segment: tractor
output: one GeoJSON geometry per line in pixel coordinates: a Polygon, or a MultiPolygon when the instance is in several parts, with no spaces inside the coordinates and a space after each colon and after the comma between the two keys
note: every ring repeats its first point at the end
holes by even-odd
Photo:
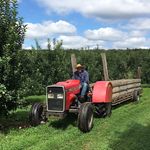
{"type": "MultiPolygon", "coordinates": [[[[38,103],[33,104],[30,111],[29,119],[32,126],[36,126],[42,123],[42,122],[46,122],[49,116],[57,116],[63,118],[70,113],[74,113],[78,115],[77,124],[78,128],[83,132],[88,132],[92,130],[93,124],[94,113],[99,117],[103,117],[110,116],[111,112],[112,106],[117,105],[126,101],[139,101],[142,92],[141,83],[141,71],[139,66],[138,69],[138,75],[136,79],[127,79],[115,80],[109,81],[106,58],[105,54],[102,54],[104,77],[105,81],[98,81],[92,84],[90,84],[85,96],[83,101],[81,98],[81,84],[79,80],[72,80],[72,79],[54,84],[46,87],[46,103],[42,104],[38,103]]],[[[74,67],[76,63],[75,55],[71,56],[72,63],[73,73],[74,71],[74,67]]]]}
{"type": "Polygon", "coordinates": [[[52,115],[53,116],[57,116],[61,118],[67,117],[65,116],[70,113],[74,113],[78,115],[77,124],[78,128],[83,132],[88,132],[92,129],[93,125],[93,117],[95,112],[99,117],[103,117],[110,116],[111,114],[112,89],[112,85],[111,82],[107,81],[97,81],[93,86],[89,86],[88,90],[85,96],[84,101],[80,97],[81,88],[80,81],[78,80],[73,80],[71,79],[66,81],[55,83],[57,84],[51,85],[46,87],[46,104],[38,103],[33,104],[31,108],[29,117],[31,126],[36,126],[42,123],[40,122],[46,122],[48,117],[52,115]]]}

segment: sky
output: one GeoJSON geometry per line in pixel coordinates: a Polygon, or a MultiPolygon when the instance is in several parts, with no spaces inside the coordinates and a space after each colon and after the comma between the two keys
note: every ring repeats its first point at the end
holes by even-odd
{"type": "Polygon", "coordinates": [[[138,48],[150,48],[150,0],[19,0],[19,16],[24,17],[24,22],[27,26],[27,29],[24,43],[22,48],[29,49],[35,45],[35,40],[39,40],[38,41],[42,48],[47,48],[47,39],[50,38],[52,42],[53,38],[63,41],[63,47],[67,49],[75,48],[79,48],[83,47],[92,49],[98,46],[99,48],[106,49],[115,49],[138,48]]]}

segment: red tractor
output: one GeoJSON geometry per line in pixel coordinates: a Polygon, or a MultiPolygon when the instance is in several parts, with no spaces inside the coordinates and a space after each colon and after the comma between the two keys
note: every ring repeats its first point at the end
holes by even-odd
{"type": "Polygon", "coordinates": [[[94,84],[94,86],[90,87],[89,88],[85,97],[85,101],[81,100],[80,97],[81,86],[79,80],[68,80],[63,82],[59,82],[46,88],[46,104],[36,103],[32,105],[30,113],[30,121],[31,125],[36,126],[40,124],[43,120],[45,122],[49,116],[53,115],[55,116],[59,116],[63,118],[69,113],[77,113],[78,115],[78,128],[83,132],[88,132],[92,129],[93,125],[93,116],[95,112],[98,116],[110,116],[111,112],[112,90],[112,86],[111,82],[107,81],[99,81],[94,84]]]}

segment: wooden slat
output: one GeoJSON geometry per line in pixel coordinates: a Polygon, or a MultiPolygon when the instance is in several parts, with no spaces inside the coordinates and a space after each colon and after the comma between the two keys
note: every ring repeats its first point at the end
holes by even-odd
{"type": "Polygon", "coordinates": [[[75,54],[71,54],[71,58],[72,70],[73,74],[76,70],[76,67],[77,63],[75,54]]]}
{"type": "Polygon", "coordinates": [[[141,79],[124,79],[120,80],[112,80],[111,82],[113,87],[117,87],[118,86],[131,84],[136,83],[141,83],[141,79]]]}
{"type": "Polygon", "coordinates": [[[109,77],[107,63],[106,54],[105,53],[101,53],[101,55],[103,67],[104,80],[107,81],[109,80],[109,77]]]}
{"type": "Polygon", "coordinates": [[[126,91],[126,90],[134,88],[141,87],[141,83],[132,83],[134,84],[124,85],[118,86],[113,88],[113,93],[117,93],[122,91],[126,91]]]}
{"type": "Polygon", "coordinates": [[[113,101],[117,98],[123,95],[130,95],[130,93],[134,93],[134,91],[140,91],[141,89],[141,87],[137,88],[130,89],[126,91],[115,93],[112,94],[112,101],[113,101]]]}
{"type": "Polygon", "coordinates": [[[141,67],[138,67],[137,72],[137,79],[140,79],[141,77],[141,67]]]}

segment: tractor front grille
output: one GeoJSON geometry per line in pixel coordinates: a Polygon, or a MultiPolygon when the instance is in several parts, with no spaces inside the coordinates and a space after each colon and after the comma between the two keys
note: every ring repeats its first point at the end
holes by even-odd
{"type": "Polygon", "coordinates": [[[65,94],[64,89],[63,87],[51,86],[49,87],[47,87],[47,107],[48,111],[55,112],[63,112],[65,107],[65,94]]]}

